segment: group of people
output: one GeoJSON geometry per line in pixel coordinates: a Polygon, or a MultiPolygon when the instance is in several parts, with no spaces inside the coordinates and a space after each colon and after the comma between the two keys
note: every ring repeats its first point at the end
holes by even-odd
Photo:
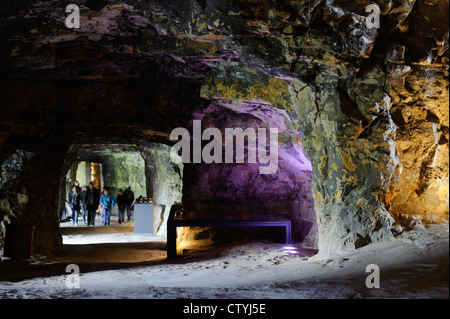
{"type": "Polygon", "coordinates": [[[104,188],[101,194],[95,187],[93,182],[90,182],[88,187],[80,188],[76,182],[69,194],[69,202],[72,212],[72,225],[74,226],[78,225],[78,215],[82,212],[83,223],[89,226],[95,226],[95,222],[96,212],[99,211],[101,219],[105,226],[110,225],[112,207],[113,208],[117,203],[118,207],[118,223],[122,225],[125,221],[125,211],[129,222],[131,219],[131,208],[134,203],[134,194],[129,185],[126,186],[125,191],[120,188],[119,193],[115,199],[108,189],[104,188]]]}

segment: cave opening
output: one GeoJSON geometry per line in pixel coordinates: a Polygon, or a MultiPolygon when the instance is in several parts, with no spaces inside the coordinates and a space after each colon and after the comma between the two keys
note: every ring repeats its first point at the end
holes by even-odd
{"type": "Polygon", "coordinates": [[[72,144],[64,160],[64,167],[60,182],[60,227],[62,238],[62,242],[65,246],[70,245],[100,246],[106,244],[117,244],[112,251],[119,249],[126,251],[122,254],[131,258],[130,251],[136,254],[135,246],[130,243],[137,243],[161,241],[165,240],[165,224],[168,212],[173,202],[181,200],[182,174],[182,164],[177,164],[176,168],[167,161],[170,148],[165,144],[126,139],[112,142],[104,139],[96,143],[83,141],[72,144]],[[123,222],[119,218],[119,205],[115,203],[111,210],[110,224],[105,225],[104,212],[100,204],[94,219],[95,227],[88,223],[87,208],[80,204],[76,225],[71,202],[72,189],[80,194],[80,202],[83,202],[83,191],[88,191],[90,181],[98,191],[100,196],[105,189],[117,203],[119,193],[123,195],[128,186],[134,197],[129,211],[121,204],[123,222]],[[147,202],[152,204],[143,212],[139,212],[136,219],[137,210],[141,209],[147,202]]]}
{"type": "MultiPolygon", "coordinates": [[[[220,225],[222,221],[226,224],[231,221],[236,224],[247,221],[260,221],[264,222],[288,220],[291,224],[292,240],[294,245],[302,246],[317,252],[318,230],[312,192],[313,168],[303,146],[303,132],[298,130],[287,130],[286,126],[290,125],[292,118],[269,106],[260,112],[271,115],[266,117],[248,114],[245,107],[238,110],[222,105],[211,105],[199,114],[194,114],[193,119],[202,118],[199,129],[215,127],[222,136],[236,127],[242,132],[258,131],[265,128],[283,128],[284,140],[276,144],[277,169],[269,174],[260,173],[271,164],[251,160],[251,152],[250,133],[239,135],[233,148],[234,156],[227,164],[225,160],[209,163],[203,160],[199,163],[186,163],[183,178],[183,216],[188,219],[205,220],[205,224],[214,223],[213,227],[185,226],[177,227],[177,254],[182,254],[209,249],[210,246],[223,247],[237,245],[250,242],[268,242],[272,244],[284,244],[286,239],[285,229],[281,227],[228,227],[220,225]],[[231,160],[237,158],[240,153],[242,157],[241,163],[231,160]],[[242,145],[238,146],[238,139],[242,145]]],[[[273,151],[267,142],[262,149],[270,155],[273,151]]],[[[225,155],[227,146],[222,139],[222,150],[225,155]]],[[[204,147],[211,140],[203,140],[204,147]]],[[[195,130],[195,121],[190,123],[195,130]]]]}
{"type": "MultiPolygon", "coordinates": [[[[294,245],[300,245],[317,250],[318,234],[314,201],[311,190],[312,176],[312,166],[302,146],[301,132],[297,132],[290,143],[279,148],[277,153],[280,159],[277,171],[270,175],[260,174],[260,164],[242,163],[229,164],[205,163],[185,163],[171,159],[171,148],[168,144],[123,138],[118,139],[93,138],[73,142],[65,156],[60,184],[59,213],[61,217],[60,229],[64,245],[85,245],[140,242],[165,242],[167,234],[167,222],[171,206],[176,203],[183,203],[189,213],[189,217],[195,219],[232,219],[236,220],[257,219],[289,219],[292,223],[292,237],[294,245]],[[101,222],[101,215],[96,214],[96,228],[87,226],[80,210],[77,227],[73,227],[70,214],[69,194],[74,186],[87,187],[91,180],[97,189],[108,189],[115,200],[119,191],[130,185],[137,201],[140,197],[150,200],[153,204],[153,230],[144,234],[135,234],[136,224],[133,213],[130,222],[119,225],[117,206],[112,209],[111,225],[105,228],[101,222]]],[[[235,228],[179,227],[178,232],[179,253],[204,251],[216,247],[227,247],[248,242],[260,242],[283,243],[285,238],[283,228],[235,228]]],[[[229,112],[230,119],[244,115],[233,112],[229,112]]],[[[265,125],[260,121],[254,121],[259,125],[265,125]]]]}

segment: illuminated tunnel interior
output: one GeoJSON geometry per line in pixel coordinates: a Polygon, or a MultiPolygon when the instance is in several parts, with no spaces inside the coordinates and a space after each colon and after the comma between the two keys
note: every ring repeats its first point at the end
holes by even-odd
{"type": "Polygon", "coordinates": [[[364,298],[448,298],[449,131],[448,94],[448,0],[418,1],[380,1],[371,5],[366,1],[179,0],[23,1],[1,1],[0,7],[0,298],[119,298],[125,293],[129,297],[156,299],[247,298],[251,299],[364,298]],[[66,265],[76,265],[81,272],[82,290],[68,289],[64,282],[66,265]],[[381,288],[377,288],[376,270],[382,271],[381,288]]]}

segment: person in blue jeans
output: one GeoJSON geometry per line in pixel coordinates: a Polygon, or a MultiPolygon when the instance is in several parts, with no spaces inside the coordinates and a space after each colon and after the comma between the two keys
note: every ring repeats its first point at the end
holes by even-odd
{"type": "Polygon", "coordinates": [[[78,215],[80,211],[80,205],[81,195],[76,186],[75,185],[72,189],[72,193],[71,191],[69,195],[69,200],[73,214],[72,217],[72,225],[77,227],[78,223],[78,215]]]}
{"type": "Polygon", "coordinates": [[[105,226],[110,224],[111,212],[111,211],[115,204],[114,197],[110,194],[108,189],[105,188],[103,193],[100,198],[100,203],[102,207],[103,220],[105,226]]]}

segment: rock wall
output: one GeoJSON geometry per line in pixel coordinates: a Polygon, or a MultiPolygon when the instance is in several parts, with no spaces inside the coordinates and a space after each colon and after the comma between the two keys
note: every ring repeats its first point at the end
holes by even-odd
{"type": "Polygon", "coordinates": [[[63,164],[64,156],[67,151],[62,140],[55,139],[51,141],[42,139],[39,147],[28,151],[17,150],[2,163],[2,183],[0,193],[0,239],[0,248],[3,248],[4,238],[4,223],[16,223],[34,225],[34,243],[35,251],[50,252],[62,244],[62,238],[59,228],[59,212],[61,208],[60,195],[64,196],[64,190],[61,194],[60,181],[63,170],[63,164]],[[53,154],[49,159],[48,154],[53,154]],[[54,149],[57,144],[58,148],[54,149]]]}
{"type": "Polygon", "coordinates": [[[119,189],[125,190],[126,185],[130,185],[137,199],[138,196],[146,196],[147,192],[146,188],[145,169],[145,163],[139,152],[131,153],[121,152],[123,153],[114,153],[107,156],[102,164],[102,172],[104,187],[106,187],[116,196],[117,196],[119,189]]]}
{"type": "Polygon", "coordinates": [[[417,224],[447,221],[449,212],[448,171],[449,150],[448,135],[449,116],[448,109],[448,66],[443,63],[439,56],[435,60],[407,65],[392,62],[388,91],[393,100],[392,116],[397,126],[396,150],[401,164],[396,181],[391,185],[389,191],[386,195],[386,201],[396,219],[398,231],[403,227],[409,230],[417,224]]]}
{"type": "Polygon", "coordinates": [[[141,146],[141,154],[145,161],[145,167],[148,195],[153,198],[154,208],[154,233],[162,236],[166,235],[167,223],[171,207],[175,203],[182,203],[183,175],[183,163],[176,164],[171,161],[170,156],[170,146],[159,143],[147,143],[141,146]]]}

